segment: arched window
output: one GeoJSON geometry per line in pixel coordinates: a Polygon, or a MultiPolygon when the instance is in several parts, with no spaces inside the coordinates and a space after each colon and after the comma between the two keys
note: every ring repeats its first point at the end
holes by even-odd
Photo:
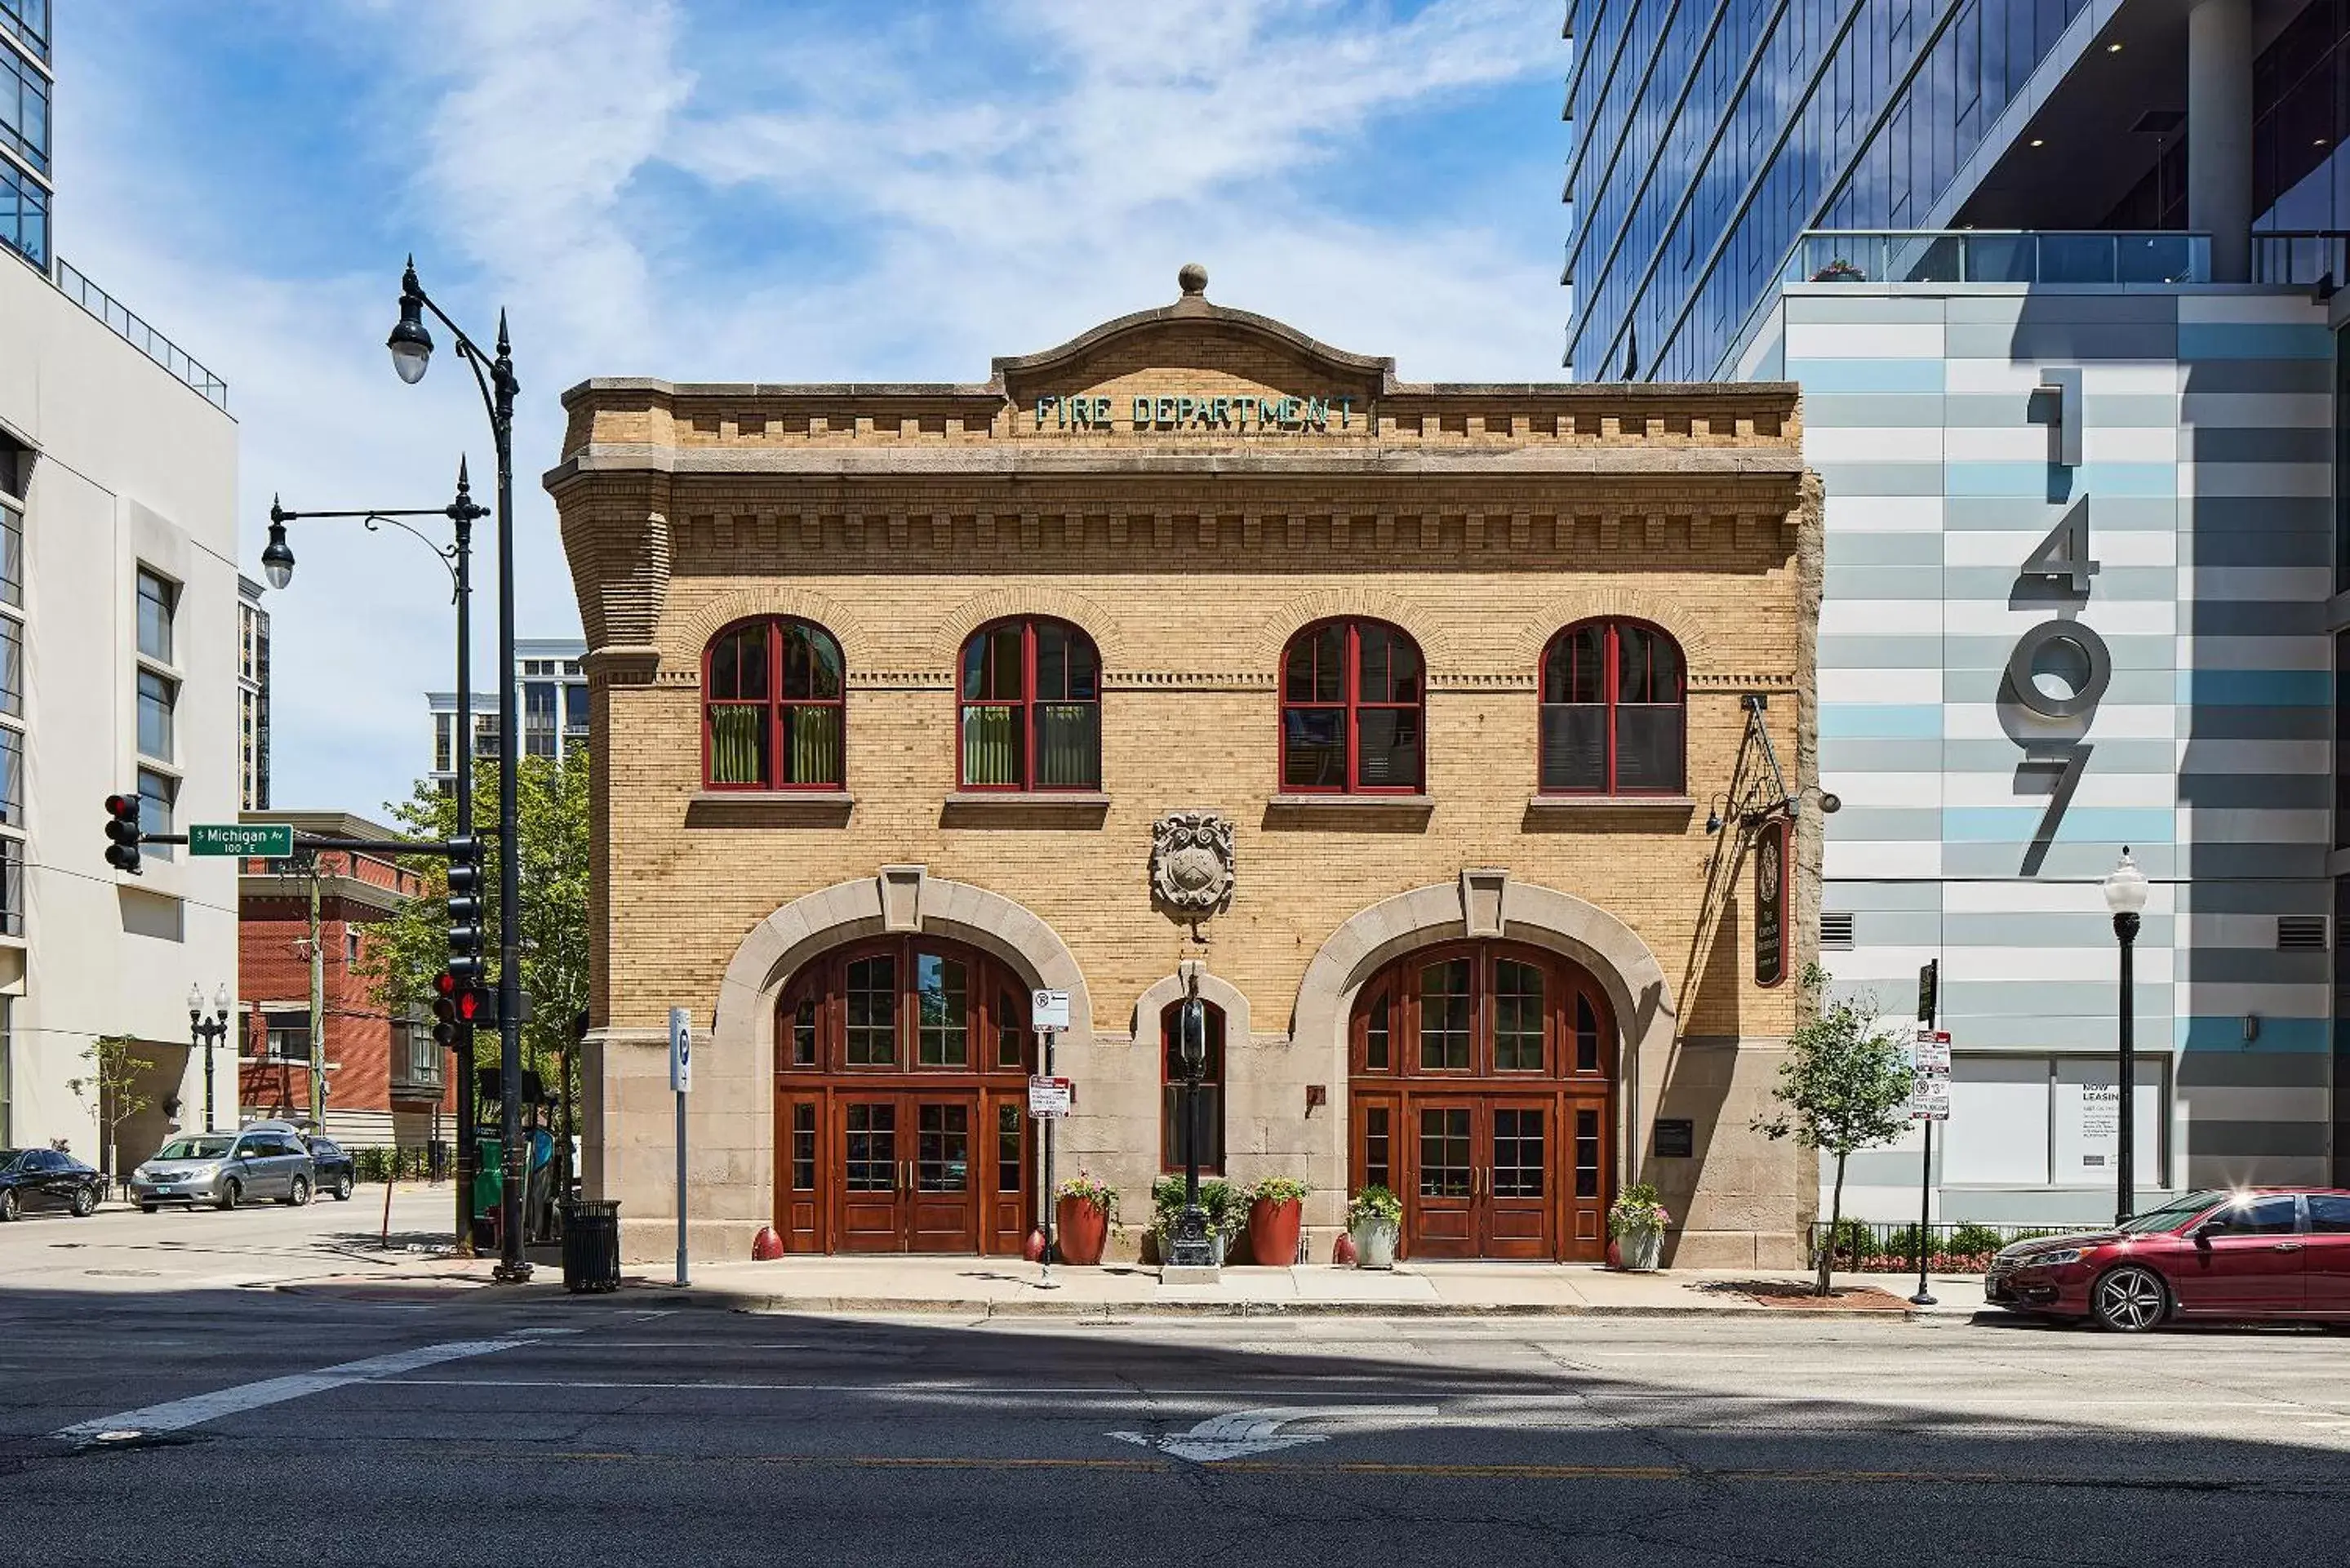
{"type": "Polygon", "coordinates": [[[821,627],[794,618],[776,617],[738,623],[724,629],[710,643],[705,660],[704,778],[711,789],[841,789],[844,785],[843,663],[837,642],[821,627]]]}
{"type": "Polygon", "coordinates": [[[1339,620],[1309,627],[1294,637],[1284,651],[1282,678],[1282,788],[1291,792],[1348,793],[1419,793],[1423,786],[1423,665],[1417,645],[1400,629],[1372,620],[1339,620]]]}
{"type": "Polygon", "coordinates": [[[1562,631],[1548,644],[1542,667],[1540,698],[1540,787],[1544,793],[1677,795],[1685,792],[1685,669],[1682,654],[1671,638],[1657,628],[1633,621],[1610,619],[1581,622],[1562,631]]]}
{"type": "MultiPolygon", "coordinates": [[[[1220,1006],[1203,1002],[1206,1048],[1197,1112],[1200,1144],[1200,1168],[1203,1174],[1222,1174],[1224,1158],[1224,1080],[1225,1016],[1220,1006]]],[[[1184,1079],[1180,1051],[1180,1023],[1183,1002],[1179,1000],[1162,1010],[1162,1171],[1176,1172],[1186,1170],[1189,1131],[1184,1124],[1184,1079]]]]}
{"type": "Polygon", "coordinates": [[[960,666],[960,784],[975,790],[1091,791],[1100,788],[1100,676],[1098,654],[1090,637],[1066,622],[1041,618],[994,622],[974,633],[963,647],[960,666]]]}

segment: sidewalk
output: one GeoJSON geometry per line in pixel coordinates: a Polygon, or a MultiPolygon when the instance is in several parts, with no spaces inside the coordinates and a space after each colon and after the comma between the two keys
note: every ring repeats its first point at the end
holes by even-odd
{"type": "Polygon", "coordinates": [[[1935,1277],[1936,1306],[1912,1309],[1904,1298],[1915,1288],[1915,1277],[1839,1273],[1834,1304],[1765,1304],[1800,1295],[1811,1277],[1785,1271],[1671,1271],[1633,1275],[1588,1265],[1419,1262],[1383,1272],[1308,1265],[1287,1268],[1228,1267],[1216,1285],[1163,1284],[1156,1269],[1132,1264],[1055,1268],[1046,1290],[1038,1266],[1010,1259],[806,1257],[769,1262],[697,1264],[686,1291],[678,1292],[666,1270],[630,1269],[627,1293],[666,1293],[695,1304],[766,1313],[938,1313],[973,1316],[1081,1316],[1127,1313],[1168,1315],[1696,1315],[1967,1316],[1984,1308],[1980,1276],[1935,1277]]]}

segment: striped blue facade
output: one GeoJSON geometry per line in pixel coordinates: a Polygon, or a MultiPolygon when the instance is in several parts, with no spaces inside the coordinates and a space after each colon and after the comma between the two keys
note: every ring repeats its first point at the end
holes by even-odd
{"type": "MultiPolygon", "coordinates": [[[[2113,1207],[2091,1164],[2098,1064],[2110,1080],[2116,1030],[2116,944],[2096,886],[2127,844],[2154,885],[2137,952],[2137,1040],[2160,1107],[2139,1141],[2143,1188],[2328,1179],[2332,1122],[2327,853],[2331,839],[2334,339],[2324,306],[2303,293],[2243,289],[1791,285],[1751,370],[1803,383],[1806,454],[1825,484],[1826,568],[1818,666],[1821,784],[1844,804],[1827,821],[1825,912],[1852,917],[1854,948],[1823,955],[1841,987],[1876,992],[1888,1014],[1907,1015],[1919,964],[1938,958],[1962,1081],[1935,1171],[1939,1220],[2092,1220],[2113,1207]],[[2084,722],[2046,721],[2013,698],[2008,664],[2019,638],[2051,618],[2092,628],[2110,655],[2111,678],[2084,722]],[[2021,570],[2027,556],[2082,505],[2097,568],[2085,597],[2021,570]],[[2080,463],[2059,462],[2057,394],[2041,389],[2073,371],[2082,379],[2080,463]],[[2061,766],[2034,761],[2087,746],[2069,805],[2035,856],[2061,766]],[[2315,950],[2281,947],[2280,918],[2317,917],[2323,937],[2315,950]],[[2033,1168],[2034,1073],[2048,1073],[2046,1158],[2033,1168]]],[[[1914,1141],[1853,1160],[1846,1211],[1899,1220],[1918,1214],[1918,1147],[1914,1141]]],[[[2062,643],[2034,681],[2061,693],[2072,674],[2062,643]]]]}

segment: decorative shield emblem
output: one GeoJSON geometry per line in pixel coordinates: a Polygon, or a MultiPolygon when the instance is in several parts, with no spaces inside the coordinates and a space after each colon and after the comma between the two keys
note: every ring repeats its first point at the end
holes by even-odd
{"type": "Polygon", "coordinates": [[[1154,823],[1150,872],[1154,898],[1164,909],[1180,919],[1196,920],[1222,911],[1229,905],[1234,880],[1233,827],[1229,818],[1211,811],[1172,812],[1154,823]]]}

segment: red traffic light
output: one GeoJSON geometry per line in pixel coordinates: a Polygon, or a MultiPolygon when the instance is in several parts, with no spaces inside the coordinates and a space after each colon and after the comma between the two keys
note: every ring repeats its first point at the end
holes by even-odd
{"type": "Polygon", "coordinates": [[[459,990],[459,983],[455,975],[444,970],[434,976],[432,984],[436,996],[442,998],[453,998],[459,990]]]}

